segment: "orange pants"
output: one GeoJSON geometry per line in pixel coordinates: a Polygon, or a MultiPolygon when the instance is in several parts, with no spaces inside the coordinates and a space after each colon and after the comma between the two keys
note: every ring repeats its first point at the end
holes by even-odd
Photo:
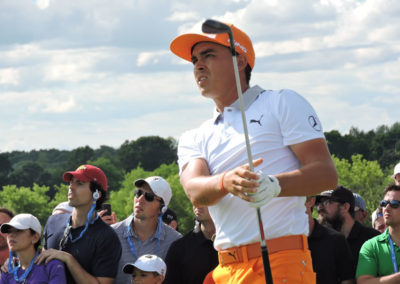
{"type": "MultiPolygon", "coordinates": [[[[272,273],[273,283],[300,284],[316,284],[316,275],[313,271],[311,255],[309,250],[284,250],[269,255],[269,259],[272,273]]],[[[214,283],[227,284],[262,284],[266,283],[265,280],[262,257],[255,258],[239,263],[233,263],[226,265],[219,264],[215,269],[208,274],[204,280],[203,284],[210,284],[214,283]]]]}

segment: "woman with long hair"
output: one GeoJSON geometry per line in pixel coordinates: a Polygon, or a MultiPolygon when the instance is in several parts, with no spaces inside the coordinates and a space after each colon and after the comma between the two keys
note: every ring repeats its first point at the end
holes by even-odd
{"type": "Polygon", "coordinates": [[[1,225],[0,232],[7,234],[7,241],[10,253],[7,273],[3,272],[0,277],[0,284],[11,283],[23,283],[27,284],[32,283],[42,283],[61,284],[66,283],[64,264],[58,260],[52,260],[47,263],[38,265],[34,263],[39,253],[38,249],[41,241],[41,225],[38,219],[34,216],[30,214],[18,214],[7,223],[1,225]]]}

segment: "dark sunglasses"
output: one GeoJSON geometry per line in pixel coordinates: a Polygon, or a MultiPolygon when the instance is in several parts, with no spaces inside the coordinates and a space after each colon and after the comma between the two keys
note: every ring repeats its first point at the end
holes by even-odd
{"type": "Polygon", "coordinates": [[[152,201],[157,200],[161,202],[162,202],[162,199],[158,197],[154,194],[150,192],[145,191],[140,189],[136,189],[134,193],[137,198],[138,198],[144,194],[145,200],[148,202],[154,202],[152,201]]]}
{"type": "Polygon", "coordinates": [[[390,207],[393,208],[398,208],[400,205],[400,201],[396,200],[386,201],[388,200],[382,200],[379,205],[381,206],[379,207],[386,208],[387,205],[390,204],[390,207]]]}

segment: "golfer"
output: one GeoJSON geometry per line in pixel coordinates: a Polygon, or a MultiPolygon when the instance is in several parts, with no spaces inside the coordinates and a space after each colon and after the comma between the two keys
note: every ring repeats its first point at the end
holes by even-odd
{"type": "Polygon", "coordinates": [[[41,234],[41,225],[38,219],[34,216],[30,214],[18,214],[7,223],[1,224],[1,232],[7,234],[7,242],[9,247],[10,253],[8,265],[8,273],[2,272],[0,278],[0,283],[4,284],[25,283],[46,283],[61,284],[66,283],[66,278],[64,265],[61,261],[53,259],[46,264],[35,264],[34,262],[39,253],[38,248],[40,244],[41,234]],[[18,261],[14,262],[13,256],[17,257],[18,261]]]}
{"type": "Polygon", "coordinates": [[[171,52],[192,63],[195,80],[202,95],[213,100],[215,104],[215,115],[196,129],[184,133],[179,140],[178,152],[181,182],[188,197],[195,206],[208,206],[216,228],[214,247],[218,250],[219,264],[206,278],[205,283],[265,283],[263,263],[260,246],[260,236],[255,208],[260,208],[268,248],[273,280],[277,283],[316,283],[310,253],[307,246],[308,219],[305,213],[305,196],[312,196],[324,190],[336,188],[337,182],[337,173],[327,146],[319,119],[313,108],[303,97],[291,90],[265,90],[258,86],[249,87],[250,76],[255,63],[255,55],[251,40],[244,32],[228,23],[233,32],[239,72],[250,142],[255,170],[251,172],[248,162],[231,52],[227,34],[183,34],[174,39],[170,46],[171,52]]]}

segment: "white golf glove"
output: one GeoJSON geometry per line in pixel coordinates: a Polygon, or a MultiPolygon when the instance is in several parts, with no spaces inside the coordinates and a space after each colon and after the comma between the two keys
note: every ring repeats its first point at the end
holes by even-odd
{"type": "Polygon", "coordinates": [[[281,188],[279,184],[279,181],[275,176],[271,175],[267,175],[265,174],[261,171],[258,172],[259,177],[258,181],[260,185],[257,192],[256,193],[248,194],[249,196],[253,198],[253,201],[248,203],[251,207],[258,208],[266,204],[274,197],[278,196],[281,191],[281,188]]]}

